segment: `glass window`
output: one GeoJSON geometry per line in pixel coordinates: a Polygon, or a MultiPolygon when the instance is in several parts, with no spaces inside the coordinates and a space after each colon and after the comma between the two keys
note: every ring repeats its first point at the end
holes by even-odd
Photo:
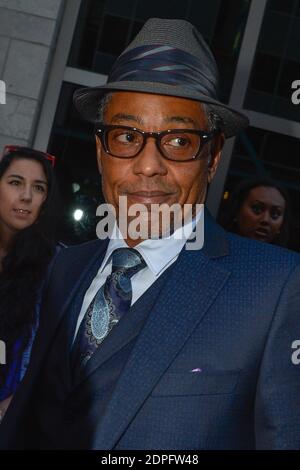
{"type": "Polygon", "coordinates": [[[237,138],[225,187],[224,194],[224,199],[220,207],[219,214],[219,222],[223,219],[226,211],[227,197],[241,180],[258,177],[270,177],[279,183],[288,190],[291,200],[291,223],[289,249],[300,251],[300,208],[298,203],[300,198],[300,170],[299,166],[300,144],[300,139],[295,138],[272,132],[256,128],[250,127],[237,138]]]}
{"type": "Polygon", "coordinates": [[[293,91],[291,87],[293,81],[299,79],[300,61],[300,0],[292,0],[285,2],[281,2],[273,0],[268,2],[258,44],[252,72],[244,105],[246,109],[249,109],[298,121],[300,120],[299,107],[291,102],[291,98],[293,91]]]}
{"type": "Polygon", "coordinates": [[[82,120],[72,104],[72,96],[77,87],[69,83],[64,83],[62,87],[58,106],[48,148],[57,158],[56,171],[63,204],[61,211],[63,215],[59,235],[59,239],[68,244],[74,244],[96,238],[95,228],[97,223],[96,214],[96,209],[99,204],[104,201],[101,191],[100,176],[97,166],[95,144],[92,125],[82,120]]]}
{"type": "Polygon", "coordinates": [[[268,7],[269,9],[273,11],[277,11],[287,13],[291,13],[293,10],[294,4],[294,0],[284,0],[286,1],[278,0],[270,0],[268,7]]]}
{"type": "MultiPolygon", "coordinates": [[[[114,61],[140,29],[146,20],[150,17],[180,18],[189,20],[197,26],[211,46],[218,62],[221,74],[221,99],[228,100],[234,75],[235,68],[250,5],[250,0],[237,1],[233,0],[212,0],[208,2],[201,0],[175,1],[171,3],[158,0],[84,0],[81,4],[68,61],[68,66],[103,74],[108,74],[114,61]]],[[[57,172],[64,204],[63,213],[68,215],[62,219],[60,238],[68,244],[76,243],[95,238],[95,226],[97,221],[95,215],[97,205],[103,201],[99,172],[97,168],[95,146],[92,126],[81,119],[74,108],[72,101],[73,92],[79,86],[64,82],[62,86],[49,144],[48,150],[58,156],[57,172]]]]}

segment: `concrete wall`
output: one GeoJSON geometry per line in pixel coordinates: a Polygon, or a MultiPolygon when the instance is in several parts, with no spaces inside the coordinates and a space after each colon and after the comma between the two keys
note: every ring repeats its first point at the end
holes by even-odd
{"type": "Polygon", "coordinates": [[[6,104],[0,104],[0,153],[6,143],[26,145],[32,145],[34,134],[44,90],[47,83],[48,72],[51,61],[60,24],[64,0],[0,0],[0,80],[4,81],[6,86],[6,104]]]}

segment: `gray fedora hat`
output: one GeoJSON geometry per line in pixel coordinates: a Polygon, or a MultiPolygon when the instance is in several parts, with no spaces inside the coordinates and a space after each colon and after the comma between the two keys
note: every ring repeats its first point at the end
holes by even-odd
{"type": "Polygon", "coordinates": [[[242,129],[248,126],[249,122],[247,117],[218,100],[218,69],[214,58],[208,46],[199,32],[192,24],[184,20],[151,18],[147,21],[134,39],[116,61],[105,85],[91,88],[82,88],[75,91],[74,96],[74,104],[81,115],[87,120],[93,122],[97,122],[100,100],[105,93],[115,91],[126,91],[152,93],[196,100],[204,103],[221,118],[223,125],[223,130],[226,137],[234,136],[242,129]]]}

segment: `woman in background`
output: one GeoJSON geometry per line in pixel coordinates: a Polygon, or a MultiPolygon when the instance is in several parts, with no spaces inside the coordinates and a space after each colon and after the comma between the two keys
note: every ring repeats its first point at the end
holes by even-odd
{"type": "Polygon", "coordinates": [[[239,184],[233,192],[228,202],[228,206],[224,210],[223,221],[221,223],[227,230],[249,238],[286,247],[288,241],[289,231],[290,204],[287,192],[280,185],[268,178],[261,179],[247,180],[239,184]]]}
{"type": "Polygon", "coordinates": [[[57,197],[53,169],[55,158],[48,154],[24,147],[14,146],[6,146],[0,164],[0,339],[5,342],[6,350],[6,365],[0,365],[0,421],[3,416],[19,384],[23,378],[29,362],[32,345],[39,323],[39,310],[42,288],[49,264],[58,249],[55,243],[55,226],[57,207],[57,197]]]}

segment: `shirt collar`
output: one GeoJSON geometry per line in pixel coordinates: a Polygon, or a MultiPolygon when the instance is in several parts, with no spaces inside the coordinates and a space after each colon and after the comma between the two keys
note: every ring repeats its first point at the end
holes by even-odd
{"type": "MultiPolygon", "coordinates": [[[[148,267],[153,273],[157,277],[163,269],[178,255],[184,246],[187,240],[190,236],[195,226],[203,215],[203,206],[194,219],[187,223],[182,227],[173,232],[170,236],[158,239],[149,239],[145,240],[134,247],[143,257],[148,267]]],[[[113,251],[119,248],[128,248],[128,246],[122,235],[116,223],[115,223],[103,262],[100,270],[103,271],[110,259],[110,257],[113,251]]]]}

